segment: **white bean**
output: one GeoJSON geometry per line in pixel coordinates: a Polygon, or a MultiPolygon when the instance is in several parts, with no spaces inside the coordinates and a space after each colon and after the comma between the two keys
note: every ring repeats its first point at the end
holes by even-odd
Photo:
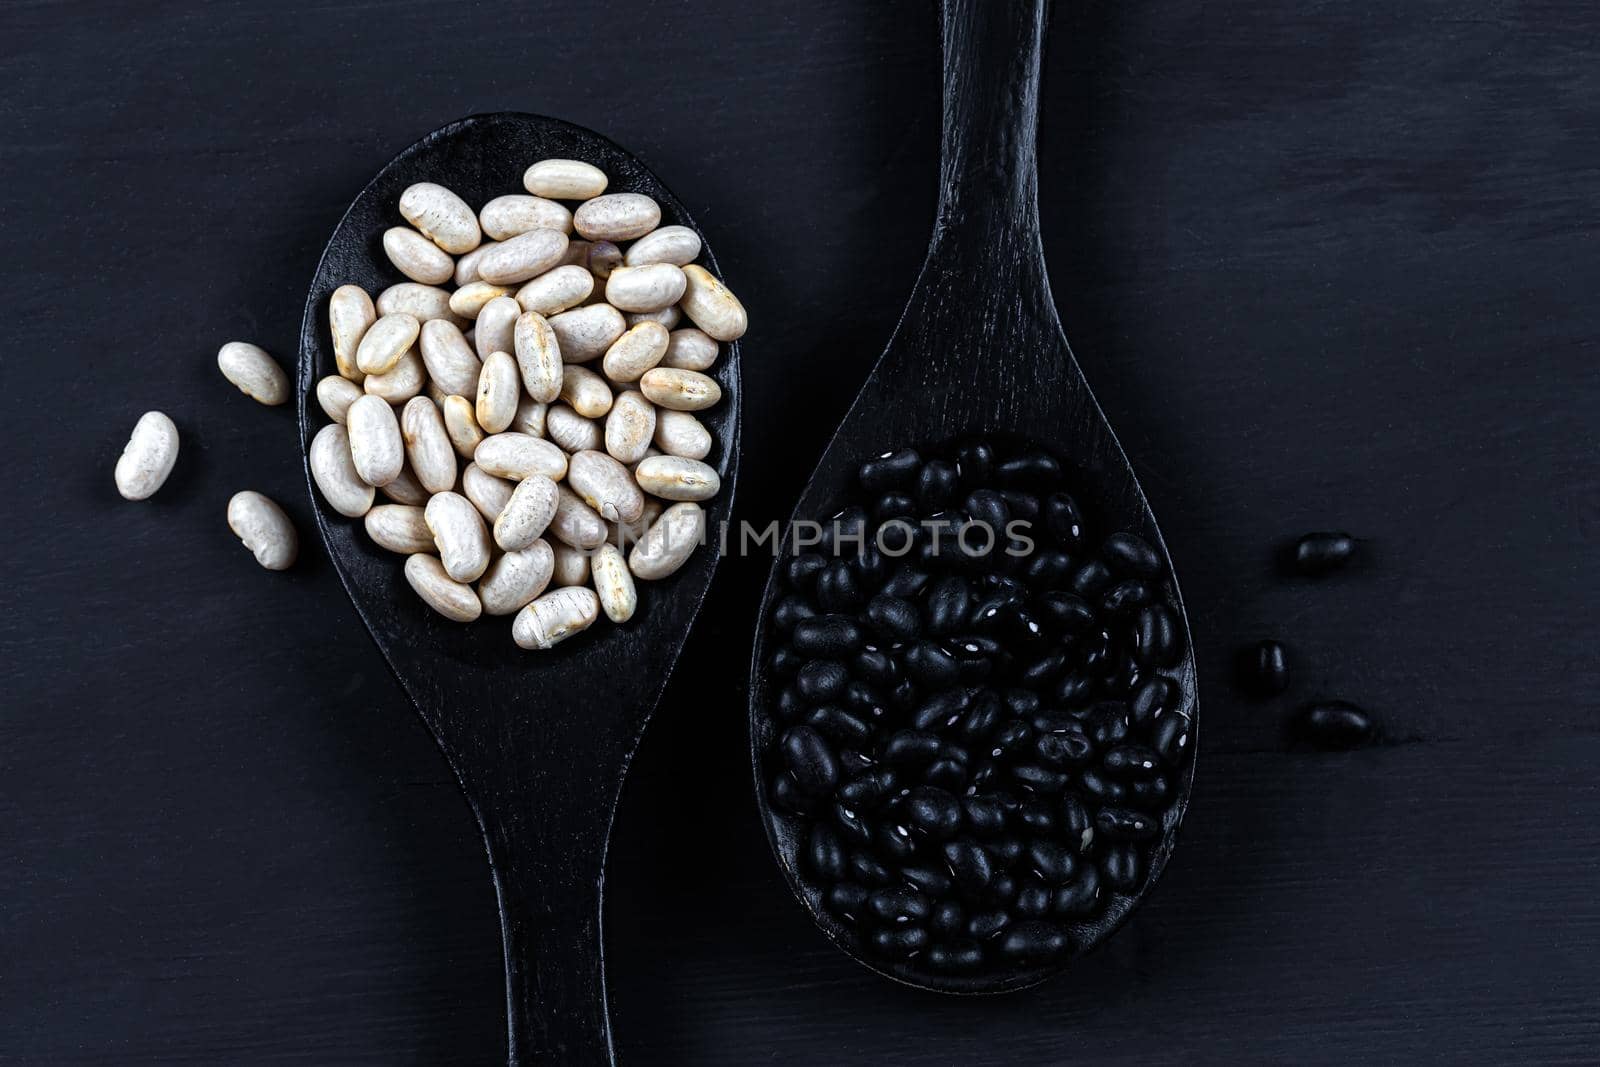
{"type": "Polygon", "coordinates": [[[626,464],[637,463],[645,454],[653,437],[660,436],[658,415],[654,406],[639,392],[629,389],[617,397],[606,420],[604,435],[605,451],[619,461],[626,464]]]}
{"type": "Polygon", "coordinates": [[[452,492],[442,492],[432,496],[425,508],[425,521],[434,538],[445,572],[456,582],[471,582],[477,580],[488,566],[491,552],[491,544],[488,531],[479,512],[465,496],[452,492]]]}
{"type": "Polygon", "coordinates": [[[563,365],[560,344],[550,323],[538,312],[528,311],[517,317],[513,332],[513,346],[523,385],[530,398],[536,402],[547,404],[556,400],[561,391],[563,365]]]}
{"type": "Polygon", "coordinates": [[[476,280],[461,287],[451,294],[449,305],[452,312],[467,320],[475,320],[489,301],[512,294],[511,289],[480,280],[476,280]]]}
{"type": "Polygon", "coordinates": [[[346,427],[338,424],[331,424],[318,431],[311,444],[308,460],[313,479],[329,504],[342,515],[353,518],[363,516],[371,507],[376,496],[373,487],[363,481],[355,468],[346,427]]]}
{"type": "Polygon", "coordinates": [[[607,280],[605,292],[607,302],[622,311],[635,312],[657,311],[674,305],[684,295],[687,283],[684,271],[674,264],[657,263],[634,267],[619,267],[612,272],[607,280]]]}
{"type": "Polygon", "coordinates": [[[422,486],[409,467],[403,467],[399,476],[379,490],[385,497],[394,503],[420,507],[426,504],[431,495],[422,486]]]}
{"type": "Polygon", "coordinates": [[[589,550],[605,542],[608,531],[605,521],[571,489],[564,485],[558,485],[558,504],[549,526],[550,533],[561,542],[575,548],[589,550]]]}
{"type": "Polygon", "coordinates": [[[542,475],[533,475],[519,482],[494,522],[493,531],[494,540],[503,550],[513,551],[528,548],[544,533],[556,511],[559,496],[556,482],[542,475]]]}
{"type": "Polygon", "coordinates": [[[281,571],[292,565],[297,555],[298,541],[293,525],[279,506],[269,498],[256,491],[240,491],[230,499],[227,509],[227,521],[230,528],[253,554],[258,564],[269,570],[281,571]]]}
{"type": "Polygon", "coordinates": [[[419,396],[408,401],[402,412],[400,423],[407,459],[419,482],[431,493],[448,491],[454,487],[457,473],[456,455],[444,424],[440,409],[432,400],[419,396]]]}
{"type": "Polygon", "coordinates": [[[584,200],[599,196],[608,185],[607,175],[597,167],[582,161],[565,159],[546,159],[535,163],[526,170],[523,177],[524,186],[531,194],[557,199],[584,200]]]}
{"type": "Polygon", "coordinates": [[[525,283],[518,291],[515,298],[524,311],[535,312],[545,316],[553,315],[583,303],[593,293],[594,279],[585,266],[570,264],[556,267],[525,283]]]}
{"type": "Polygon", "coordinates": [[[479,214],[479,220],[484,232],[497,241],[503,241],[538,228],[545,228],[568,233],[572,227],[572,213],[568,208],[552,200],[532,195],[512,194],[497,197],[485,204],[479,214]]]}
{"type": "Polygon", "coordinates": [[[520,395],[520,383],[518,367],[512,356],[507,351],[495,351],[485,359],[479,381],[479,388],[476,400],[476,415],[479,426],[486,432],[492,434],[506,430],[514,419],[520,395]]]}
{"type": "Polygon", "coordinates": [[[666,352],[660,363],[662,367],[703,372],[715,364],[719,351],[718,342],[702,331],[691,327],[671,331],[666,352]]]}
{"type": "Polygon", "coordinates": [[[419,355],[414,348],[406,351],[392,369],[386,372],[367,375],[363,381],[363,389],[367,394],[380,397],[393,404],[400,404],[422,392],[426,379],[426,370],[419,355]]]}
{"type": "Polygon", "coordinates": [[[661,216],[659,207],[653,199],[643,194],[625,193],[614,193],[590,198],[574,212],[574,227],[582,236],[591,240],[621,241],[641,237],[657,227],[661,216]]]}
{"type": "Polygon", "coordinates": [[[128,500],[144,500],[158,491],[169,476],[177,457],[179,446],[179,436],[175,425],[169,417],[160,411],[149,411],[139,418],[115,467],[114,481],[120,494],[128,500]]]}
{"type": "Polygon", "coordinates": [[[633,312],[625,315],[625,322],[631,327],[644,322],[651,322],[659,324],[669,331],[677,327],[681,319],[681,313],[675,305],[650,312],[633,312]]]}
{"type": "Polygon", "coordinates": [[[654,443],[667,455],[702,461],[712,448],[712,435],[695,416],[687,412],[664,410],[657,415],[654,431],[654,443]]]}
{"type": "Polygon", "coordinates": [[[423,182],[411,185],[402,194],[399,201],[399,213],[418,230],[444,251],[456,255],[469,253],[479,245],[480,234],[477,220],[467,203],[449,189],[434,183],[423,182]]]}
{"type": "Polygon", "coordinates": [[[611,390],[602,376],[580,365],[569,365],[564,368],[560,399],[564,401],[578,414],[586,418],[601,418],[611,409],[613,398],[611,390]]]}
{"type": "Polygon", "coordinates": [[[328,417],[336,423],[344,423],[348,406],[363,394],[362,389],[349,379],[336,375],[330,375],[319,380],[316,387],[316,394],[319,405],[328,417]]]}
{"type": "Polygon", "coordinates": [[[489,474],[470,462],[462,472],[462,492],[476,507],[487,523],[493,524],[503,510],[515,488],[515,483],[489,474]]]}
{"type": "Polygon", "coordinates": [[[420,321],[408,312],[382,315],[366,332],[357,348],[356,359],[358,367],[364,374],[381,374],[392,370],[417,340],[420,330],[420,321]]]}
{"type": "Polygon", "coordinates": [[[720,480],[716,470],[710,466],[697,460],[678,456],[667,455],[645,459],[636,466],[634,473],[639,488],[655,496],[671,501],[702,501],[714,497],[720,489],[720,480]]]}
{"type": "Polygon", "coordinates": [[[668,350],[670,334],[663,325],[653,322],[641,322],[628,330],[607,349],[601,363],[606,377],[618,382],[635,382],[645,373],[659,364],[668,350]]]}
{"type": "Polygon", "coordinates": [[[477,354],[482,359],[486,360],[490,354],[497,351],[512,352],[514,348],[514,333],[516,321],[521,314],[520,306],[510,296],[501,296],[488,301],[479,313],[474,328],[473,339],[477,354]]]}
{"type": "Polygon", "coordinates": [[[330,295],[328,316],[337,370],[341,376],[359,383],[364,376],[356,362],[357,348],[366,331],[376,321],[377,315],[371,297],[359,286],[347,284],[339,287],[330,295]]]}
{"type": "Polygon", "coordinates": [[[419,352],[431,381],[446,395],[476,396],[481,362],[458,327],[446,320],[431,320],[420,325],[419,352]]]}
{"type": "Polygon", "coordinates": [[[558,340],[562,359],[569,363],[587,362],[601,356],[627,329],[621,313],[608,304],[600,303],[583,306],[551,316],[548,321],[558,340]]]}
{"type": "Polygon", "coordinates": [[[404,569],[406,580],[428,606],[451,621],[470,622],[480,617],[483,609],[477,594],[469,585],[453,580],[448,574],[438,558],[428,554],[420,553],[408,557],[404,569]]]}
{"type": "Polygon", "coordinates": [[[723,283],[699,265],[692,264],[682,269],[687,281],[687,287],[680,304],[683,313],[703,331],[715,340],[726,342],[737,340],[747,329],[747,314],[742,304],[723,283]]]}
{"type": "Polygon", "coordinates": [[[554,568],[552,547],[544,540],[535,540],[528,548],[504,553],[491,563],[477,586],[485,613],[492,616],[500,616],[514,613],[536,598],[548,587],[554,568]]]}
{"type": "Polygon", "coordinates": [[[387,257],[397,270],[414,281],[425,284],[437,285],[453,278],[455,264],[451,256],[426,237],[409,227],[395,226],[385,231],[382,241],[383,248],[387,257]]]}
{"type": "Polygon", "coordinates": [[[657,580],[667,577],[679,569],[705,537],[706,519],[704,510],[697,503],[687,502],[675,504],[664,511],[629,554],[629,567],[636,578],[643,580],[657,580]]]}
{"type": "Polygon", "coordinates": [[[424,507],[396,504],[377,505],[366,513],[364,525],[369,538],[375,543],[389,551],[405,555],[434,552],[435,547],[432,534],[426,524],[424,507]]]}
{"type": "Polygon", "coordinates": [[[604,519],[615,522],[629,523],[637,520],[643,510],[644,498],[640,490],[642,483],[637,483],[627,468],[607,453],[586,449],[570,456],[567,483],[578,496],[604,519]]]}
{"type": "Polygon", "coordinates": [[[567,235],[559,230],[537,228],[500,243],[478,260],[477,269],[480,278],[485,281],[503,285],[524,282],[546,272],[559,264],[567,248],[567,235]]]}
{"type": "Polygon", "coordinates": [[[375,487],[385,485],[399,475],[405,456],[401,432],[393,408],[380,397],[369,395],[357,399],[348,409],[346,422],[352,459],[362,480],[375,487]]]}
{"type": "Polygon", "coordinates": [[[604,436],[602,427],[598,423],[582,417],[565,404],[551,404],[546,411],[546,432],[549,439],[568,452],[574,452],[590,449],[598,449],[603,446],[604,436]]]}
{"type": "Polygon", "coordinates": [[[588,583],[590,575],[590,552],[557,542],[552,542],[553,558],[553,567],[551,584],[556,587],[584,586],[588,583]]]}
{"type": "Polygon", "coordinates": [[[519,402],[510,430],[542,438],[545,434],[545,423],[548,404],[538,402],[524,396],[519,402]]]}
{"type": "Polygon", "coordinates": [[[513,638],[521,648],[545,650],[587,628],[598,618],[599,604],[594,591],[581,587],[567,587],[543,594],[521,609],[513,621],[513,638]]]}
{"type": "Polygon", "coordinates": [[[640,388],[644,395],[660,407],[681,411],[697,411],[710,408],[720,401],[722,391],[716,381],[703,374],[693,371],[657,367],[646,372],[640,379],[640,388]]]}
{"type": "Polygon", "coordinates": [[[546,440],[519,433],[500,433],[485,438],[477,447],[474,454],[474,462],[488,474],[517,481],[538,473],[558,481],[566,475],[568,466],[567,457],[556,445],[546,440]]]}
{"type": "Polygon", "coordinates": [[[475,281],[481,280],[477,272],[477,264],[483,255],[496,246],[496,242],[490,241],[485,241],[472,251],[460,257],[456,262],[454,281],[457,287],[463,287],[475,281]]]}
{"type": "Polygon", "coordinates": [[[230,342],[221,346],[217,355],[218,366],[224,377],[246,395],[267,406],[276,406],[286,402],[289,394],[289,383],[284,371],[264,349],[248,342],[230,342]]]}
{"type": "Polygon", "coordinates": [[[440,405],[447,435],[459,455],[470,460],[475,454],[477,448],[486,436],[476,421],[475,402],[460,395],[449,395],[440,405]]]}
{"type": "Polygon", "coordinates": [[[595,278],[603,280],[608,279],[613,270],[623,264],[623,252],[614,242],[602,240],[591,243],[584,263],[595,278]]]}
{"type": "Polygon", "coordinates": [[[394,314],[410,314],[420,322],[443,318],[461,327],[465,321],[451,311],[449,305],[450,292],[442,288],[413,282],[404,282],[389,287],[378,295],[375,306],[378,316],[394,314]]]}
{"type": "Polygon", "coordinates": [[[599,603],[609,619],[616,623],[625,623],[631,619],[637,608],[637,592],[634,580],[622,552],[615,545],[605,544],[596,550],[590,561],[593,581],[599,603]]]}

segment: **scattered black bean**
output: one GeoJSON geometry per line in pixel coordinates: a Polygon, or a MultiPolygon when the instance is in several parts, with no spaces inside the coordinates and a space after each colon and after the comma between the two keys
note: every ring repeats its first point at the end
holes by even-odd
{"type": "Polygon", "coordinates": [[[1238,672],[1241,687],[1251,694],[1264,698],[1279,695],[1289,687],[1290,678],[1286,648],[1280,642],[1273,640],[1263,640],[1243,651],[1239,657],[1238,672]]]}
{"type": "Polygon", "coordinates": [[[1293,546],[1291,557],[1292,565],[1298,573],[1309,576],[1320,576],[1341,568],[1348,562],[1354,553],[1355,541],[1347,532],[1315,532],[1303,535],[1293,546]]]}
{"type": "Polygon", "coordinates": [[[1373,721],[1367,713],[1355,705],[1344,701],[1334,701],[1309,705],[1302,710],[1299,719],[1300,730],[1307,740],[1318,747],[1331,750],[1353,749],[1370,743],[1375,739],[1376,729],[1373,721]]]}

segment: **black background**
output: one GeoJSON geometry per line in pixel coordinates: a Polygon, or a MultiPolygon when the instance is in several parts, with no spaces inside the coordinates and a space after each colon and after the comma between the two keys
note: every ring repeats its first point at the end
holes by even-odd
{"type": "MultiPolygon", "coordinates": [[[[1600,371],[1600,11],[1585,0],[1114,2],[1058,2],[1046,60],[1040,182],[1047,254],[1065,327],[1161,518],[1192,614],[1206,719],[1194,802],[1166,880],[1113,944],[1045,987],[1001,999],[959,1001],[888,985],[827,946],[780,883],[755,818],[743,746],[748,639],[763,564],[730,560],[635,763],[613,845],[606,918],[617,1041],[625,1063],[940,1064],[1235,1061],[1592,1060],[1600,1029],[1600,733],[1596,733],[1600,371]],[[1359,701],[1383,721],[1385,745],[1340,757],[1292,750],[1282,728],[1295,702],[1326,695],[1359,701]],[[1335,525],[1369,538],[1362,567],[1314,586],[1273,576],[1271,549],[1283,536],[1335,525]],[[1269,633],[1289,641],[1298,665],[1290,698],[1257,705],[1229,685],[1231,651],[1269,633]]],[[[369,641],[314,539],[289,408],[260,409],[219,377],[213,355],[223,340],[251,339],[291,360],[307,281],[343,206],[394,152],[446,120],[489,109],[542,111],[597,128],[637,152],[685,200],[749,309],[741,515],[782,517],[897,318],[931,227],[938,125],[936,18],[927,2],[495,4],[296,2],[126,5],[7,3],[0,11],[0,176],[5,579],[0,654],[0,1059],[15,1063],[492,1062],[503,1058],[498,923],[476,831],[444,764],[369,641]],[[283,500],[308,541],[295,571],[261,572],[225,528],[226,498],[248,486],[283,500]],[[110,470],[139,412],[168,410],[185,436],[177,473],[151,503],[121,502],[110,470]]]]}

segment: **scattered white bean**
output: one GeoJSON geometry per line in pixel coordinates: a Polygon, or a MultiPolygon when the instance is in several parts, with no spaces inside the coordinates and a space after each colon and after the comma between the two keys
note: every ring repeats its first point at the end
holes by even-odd
{"type": "Polygon", "coordinates": [[[653,199],[642,194],[626,193],[614,193],[595,197],[586,201],[574,213],[574,227],[582,236],[591,240],[621,241],[641,237],[657,227],[661,217],[659,206],[653,199]]]}
{"type": "Polygon", "coordinates": [[[378,490],[393,503],[420,507],[426,504],[430,495],[418,480],[415,474],[407,467],[403,467],[399,476],[378,490]]]}
{"type": "Polygon", "coordinates": [[[364,525],[369,538],[381,547],[399,554],[432,553],[435,549],[432,533],[426,525],[424,507],[396,504],[377,505],[366,513],[364,525]]]}
{"type": "Polygon", "coordinates": [[[625,331],[606,351],[602,361],[602,368],[606,376],[614,381],[626,383],[635,382],[645,373],[659,364],[668,350],[670,334],[663,325],[653,322],[642,322],[625,331]]]}
{"type": "Polygon", "coordinates": [[[267,406],[282,405],[289,397],[289,383],[284,371],[264,349],[248,342],[230,342],[221,346],[217,355],[218,366],[224,377],[246,395],[267,406]]]}
{"type": "Polygon", "coordinates": [[[587,628],[598,618],[599,604],[595,593],[591,589],[575,586],[553,590],[538,597],[518,612],[513,623],[513,638],[521,648],[545,650],[587,628]]]}
{"type": "Polygon", "coordinates": [[[493,241],[485,241],[472,251],[460,257],[456,262],[454,277],[455,286],[463,287],[475,281],[481,280],[477,271],[478,260],[498,243],[493,241]]]}
{"type": "Polygon", "coordinates": [[[366,331],[376,321],[377,315],[370,295],[359,286],[346,284],[336,289],[329,299],[329,322],[337,370],[340,375],[357,383],[365,376],[356,363],[357,348],[366,331]]]}
{"type": "Polygon", "coordinates": [[[556,512],[559,495],[556,483],[543,475],[533,475],[519,482],[494,522],[493,531],[494,540],[502,550],[513,551],[528,548],[545,532],[556,512]]]}
{"type": "Polygon", "coordinates": [[[675,305],[651,312],[633,312],[625,315],[625,321],[630,328],[644,322],[651,322],[659,324],[669,331],[677,327],[681,319],[681,313],[675,305]]]}
{"type": "Polygon", "coordinates": [[[492,562],[479,583],[478,590],[485,613],[495,617],[515,613],[542,593],[549,585],[554,567],[554,554],[550,545],[544,540],[536,540],[528,547],[521,550],[505,552],[492,562]]]}
{"type": "Polygon", "coordinates": [[[652,440],[660,434],[657,410],[642,394],[634,390],[627,390],[617,397],[606,420],[604,434],[605,451],[623,464],[637,463],[644,456],[652,440]]]}
{"type": "Polygon", "coordinates": [[[446,575],[458,582],[471,582],[477,580],[487,568],[491,553],[491,543],[487,528],[479,512],[465,497],[453,492],[442,492],[432,496],[425,508],[425,521],[434,538],[446,575]]]}
{"type": "Polygon", "coordinates": [[[669,456],[676,456],[694,460],[703,460],[712,449],[712,435],[692,413],[664,409],[656,416],[653,439],[656,446],[669,456]]]}
{"type": "Polygon", "coordinates": [[[608,304],[601,303],[583,306],[551,316],[548,321],[558,340],[561,357],[566,363],[584,363],[599,357],[626,331],[626,324],[621,313],[608,304]]]}
{"type": "Polygon", "coordinates": [[[402,411],[400,425],[407,459],[419,482],[431,493],[448,491],[455,486],[457,468],[456,455],[444,424],[440,409],[431,399],[419,396],[408,401],[402,411]]]}
{"type": "Polygon", "coordinates": [[[413,226],[445,252],[457,255],[470,252],[478,246],[480,239],[478,222],[470,208],[459,196],[441,185],[425,182],[411,185],[402,193],[399,203],[400,214],[413,226]]]}
{"type": "Polygon", "coordinates": [[[628,622],[636,612],[638,599],[635,583],[622,552],[614,545],[608,543],[597,548],[590,561],[593,582],[600,606],[611,621],[619,624],[628,622]]]}
{"type": "Polygon", "coordinates": [[[177,457],[179,446],[179,436],[175,425],[169,417],[160,411],[151,411],[140,416],[116,464],[114,479],[120,495],[129,500],[144,500],[158,491],[169,476],[177,457]]]}
{"type": "Polygon", "coordinates": [[[486,437],[477,447],[474,453],[474,462],[488,474],[517,481],[538,473],[557,481],[565,476],[568,468],[567,456],[561,449],[549,441],[524,434],[507,432],[486,437]]]}
{"type": "Polygon", "coordinates": [[[594,277],[601,280],[608,279],[613,270],[623,264],[623,253],[617,245],[610,241],[597,241],[590,244],[585,262],[586,266],[594,277]]]}
{"type": "Polygon", "coordinates": [[[475,591],[469,585],[453,580],[448,574],[438,558],[428,554],[419,553],[408,557],[404,569],[407,582],[430,607],[451,621],[470,623],[482,615],[482,606],[475,591]]]}
{"type": "Polygon", "coordinates": [[[395,268],[412,280],[424,284],[437,285],[453,278],[455,264],[451,256],[429,239],[411,228],[398,226],[385,231],[382,243],[386,255],[395,268]]]}
{"type": "Polygon", "coordinates": [[[524,187],[533,195],[557,199],[586,200],[600,195],[609,183],[606,174],[597,167],[582,161],[566,159],[546,159],[535,163],[526,170],[523,177],[524,187]]]}
{"type": "Polygon", "coordinates": [[[646,372],[640,379],[640,388],[644,395],[660,407],[681,411],[699,411],[713,406],[721,400],[721,389],[715,380],[699,372],[657,367],[646,372]]]}
{"type": "Polygon", "coordinates": [[[292,565],[297,555],[298,541],[293,525],[279,506],[263,494],[253,491],[240,491],[230,499],[227,509],[227,521],[230,528],[253,554],[258,564],[269,570],[284,570],[292,565]]]}
{"type": "Polygon", "coordinates": [[[545,424],[548,404],[536,402],[525,395],[519,402],[510,430],[542,438],[545,434],[545,424]]]}
{"type": "Polygon", "coordinates": [[[669,576],[681,567],[696,547],[704,541],[706,528],[705,512],[696,502],[677,503],[666,509],[634,547],[629,556],[629,568],[639,580],[658,580],[669,576]]]}
{"type": "Polygon", "coordinates": [[[725,342],[736,340],[743,335],[747,327],[747,314],[742,304],[723,283],[699,265],[692,264],[682,269],[687,281],[687,287],[680,304],[683,313],[712,339],[725,342]]]}

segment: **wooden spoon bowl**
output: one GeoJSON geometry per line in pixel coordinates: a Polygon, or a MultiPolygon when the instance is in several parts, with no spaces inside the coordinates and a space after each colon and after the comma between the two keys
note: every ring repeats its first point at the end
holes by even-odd
{"type": "MultiPolygon", "coordinates": [[[[695,619],[718,561],[714,544],[699,548],[678,572],[662,582],[640,582],[640,611],[626,627],[599,621],[592,630],[544,652],[522,651],[512,642],[509,617],[458,625],[434,615],[403,579],[402,559],[373,545],[356,521],[333,512],[311,482],[307,472],[316,519],[340,579],[383,654],[449,760],[484,833],[499,902],[506,962],[510,1063],[610,1064],[614,1058],[606,1006],[601,916],[603,873],[611,822],[631,756],[695,619]]],[[[382,252],[382,232],[399,221],[398,200],[405,187],[422,180],[446,185],[476,207],[501,194],[520,192],[523,169],[541,158],[573,158],[596,164],[610,176],[609,192],[647,193],[662,207],[662,223],[698,228],[681,204],[639,160],[601,135],[557,119],[501,112],[471,117],[438,129],[391,160],[353,202],[330,239],[312,282],[303,319],[298,376],[302,452],[326,420],[312,397],[316,380],[335,371],[326,315],[330,293],[351,282],[373,293],[402,280],[382,252]]],[[[713,372],[725,399],[701,417],[716,439],[710,462],[721,475],[722,491],[705,505],[710,529],[726,519],[733,501],[739,442],[739,344],[727,345],[713,372]]],[[[717,274],[715,259],[707,245],[700,261],[717,274]]]]}

